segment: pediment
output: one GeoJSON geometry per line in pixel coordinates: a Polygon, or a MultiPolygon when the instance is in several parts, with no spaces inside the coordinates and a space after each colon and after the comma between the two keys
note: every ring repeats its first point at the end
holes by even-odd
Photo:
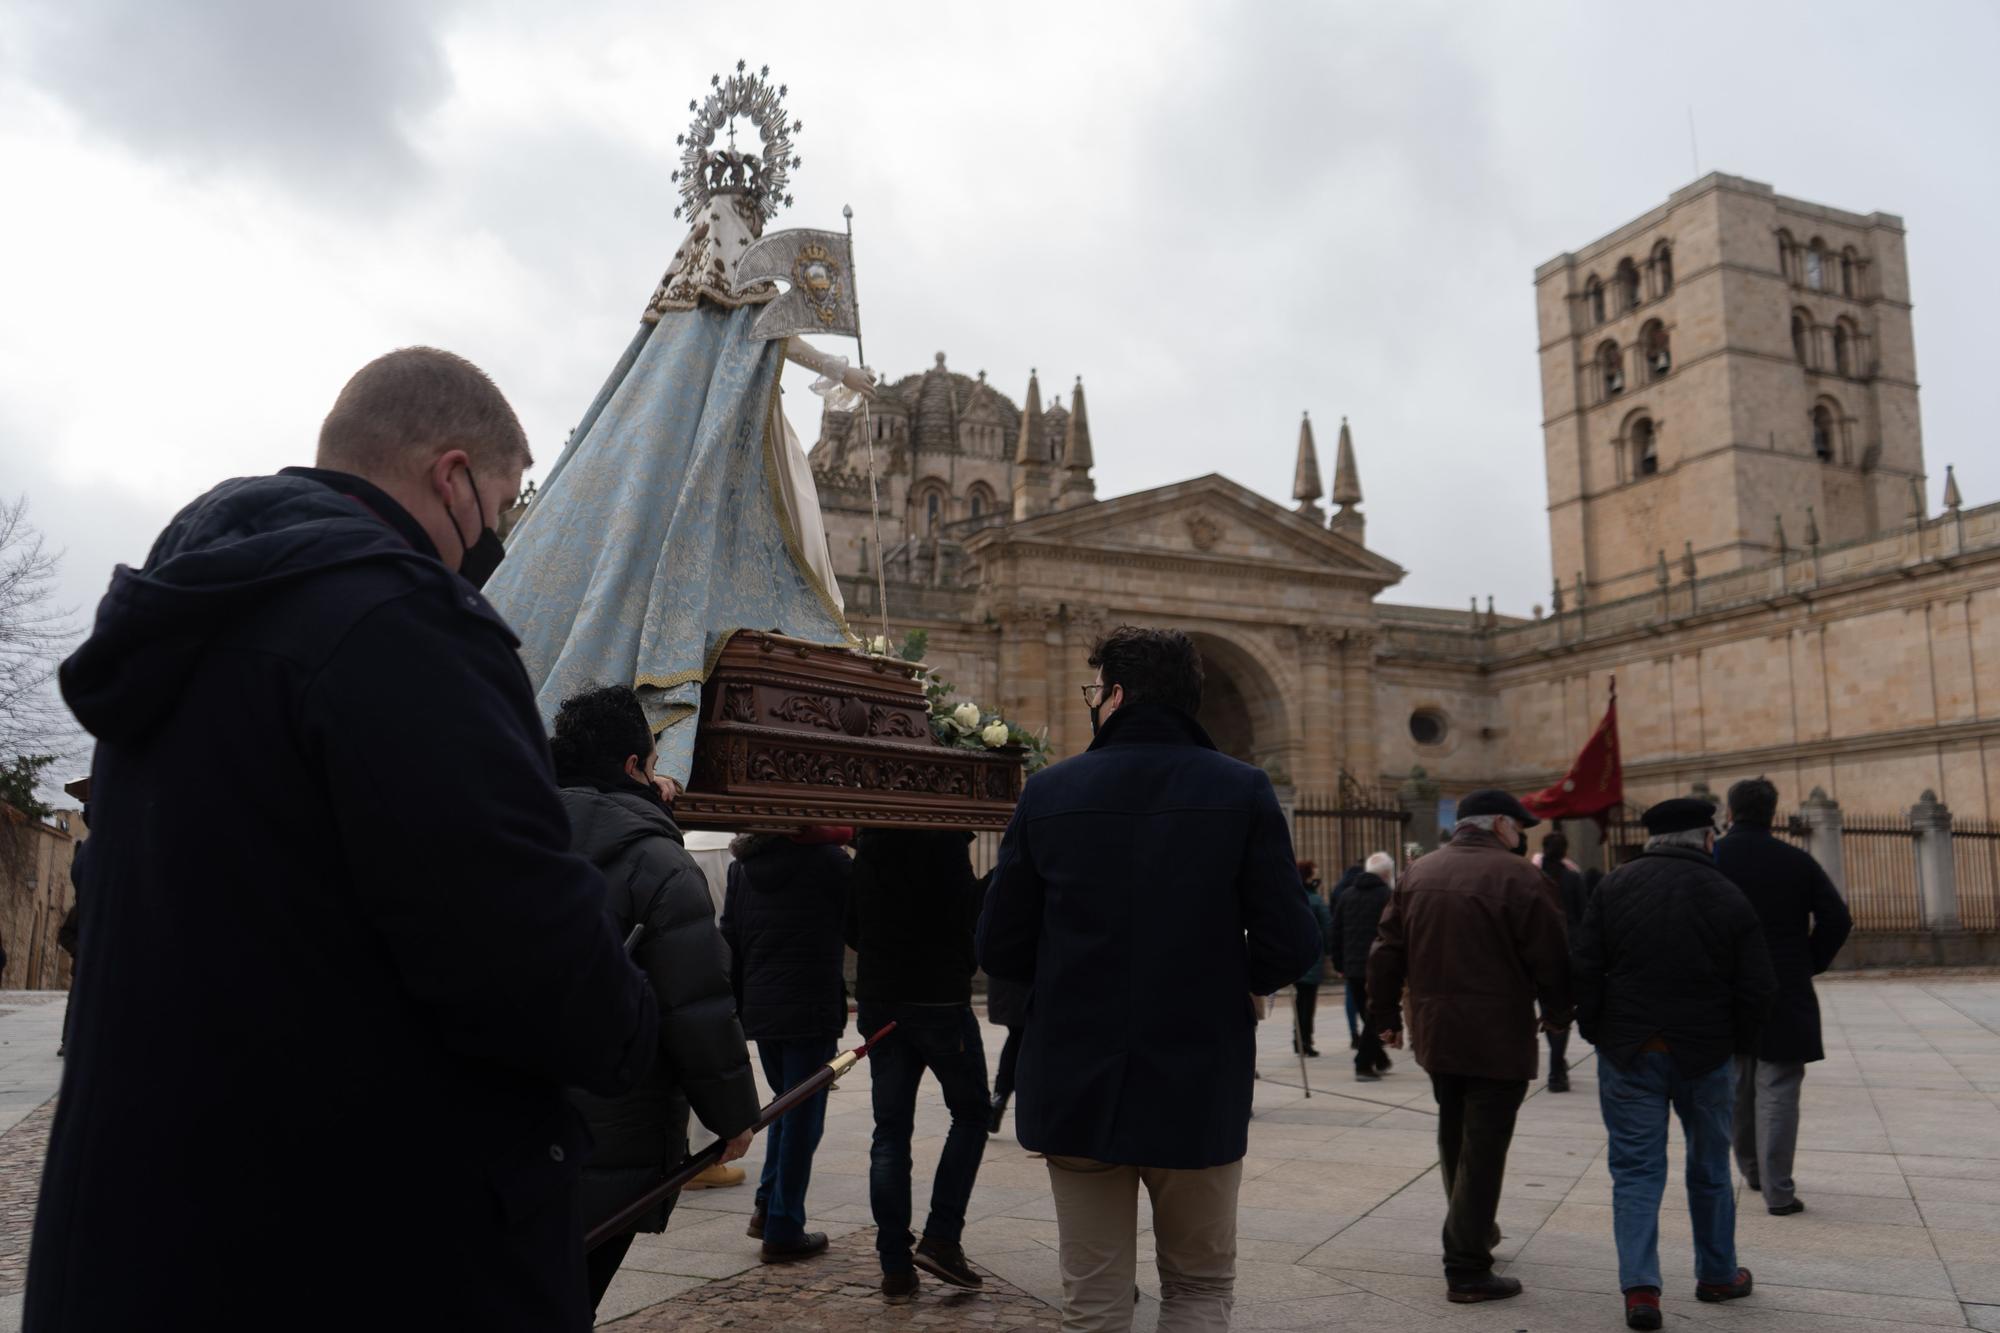
{"type": "Polygon", "coordinates": [[[1397,564],[1219,475],[1212,475],[1021,521],[992,531],[992,539],[1009,542],[1057,542],[1072,549],[1100,549],[1107,552],[1175,555],[1226,562],[1308,568],[1327,573],[1345,573],[1387,585],[1401,580],[1404,572],[1397,564]]]}

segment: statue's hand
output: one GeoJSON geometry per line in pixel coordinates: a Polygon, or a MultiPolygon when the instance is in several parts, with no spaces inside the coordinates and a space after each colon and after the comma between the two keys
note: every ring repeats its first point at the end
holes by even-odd
{"type": "Polygon", "coordinates": [[[875,380],[873,374],[864,367],[850,367],[842,373],[841,380],[843,386],[871,400],[876,396],[875,380]]]}

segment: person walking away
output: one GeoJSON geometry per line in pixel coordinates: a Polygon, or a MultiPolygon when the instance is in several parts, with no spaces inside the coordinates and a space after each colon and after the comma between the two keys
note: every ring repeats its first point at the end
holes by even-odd
{"type": "Polygon", "coordinates": [[[1641,815],[1649,836],[1641,856],[1607,876],[1586,910],[1574,947],[1574,973],[1581,1031],[1597,1047],[1601,1111],[1606,1124],[1620,1280],[1629,1328],[1660,1329],[1659,1210],[1667,1177],[1669,1107],[1679,1117],[1686,1142],[1686,1187],[1694,1240],[1698,1300],[1715,1303],[1748,1296],[1754,1287],[1750,1270],[1738,1266],[1735,1248],[1735,1203],[1729,1165],[1735,1055],[1755,1051],[1758,1028],[1776,985],[1758,916],[1742,893],[1713,865],[1714,809],[1705,801],[1679,797],[1654,805],[1641,815]]]}
{"type": "MultiPolygon", "coordinates": [[[[1324,978],[1325,950],[1294,984],[1295,1012],[1294,1052],[1298,1053],[1303,1042],[1303,1055],[1317,1058],[1320,1053],[1314,1044],[1314,1027],[1318,994],[1324,978]]],[[[1299,861],[1298,873],[1308,906],[1320,928],[1323,941],[1331,934],[1331,916],[1314,863],[1310,861],[1299,861]]]]}
{"type": "MultiPolygon", "coordinates": [[[[727,1141],[721,1161],[732,1161],[746,1153],[761,1104],[732,994],[725,946],[718,932],[705,877],[687,852],[654,773],[658,753],[637,694],[628,686],[605,686],[565,700],[555,719],[551,746],[574,850],[603,872],[609,891],[604,908],[619,939],[641,929],[631,955],[647,976],[660,1009],[659,1052],[651,1073],[632,1092],[610,1099],[575,1090],[571,1098],[588,1123],[596,1143],[579,1181],[579,1221],[586,1232],[658,1183],[687,1157],[689,1109],[714,1136],[727,1141]]],[[[593,1307],[599,1305],[637,1231],[663,1232],[673,1205],[671,1198],[627,1233],[601,1243],[585,1255],[593,1307]]]]}
{"type": "MultiPolygon", "coordinates": [[[[1368,1007],[1368,959],[1381,917],[1388,904],[1395,875],[1395,858],[1380,850],[1368,858],[1364,869],[1340,895],[1330,933],[1330,953],[1346,979],[1347,1002],[1365,1015],[1368,1007]]],[[[1393,1064],[1372,1024],[1363,1024],[1354,1062],[1356,1081],[1376,1082],[1393,1064]]]]}
{"type": "Polygon", "coordinates": [[[23,1326],[72,1333],[185,1325],[214,1329],[266,1326],[280,1309],[316,1327],[475,1327],[485,1330],[585,1330],[591,1323],[573,1185],[590,1140],[564,1088],[619,1094],[647,1074],[657,1048],[655,997],[603,914],[604,878],[571,850],[542,725],[509,628],[477,590],[502,550],[491,523],[518,493],[529,445],[501,391],[469,361],[433,348],[405,348],[372,361],[346,383],[319,431],[317,466],[222,482],[175,516],[138,569],[118,568],[89,637],[60,668],[64,699],[95,739],[73,1014],[29,1260],[23,1326]]]}
{"type": "MultiPolygon", "coordinates": [[[[1567,860],[1568,846],[1566,835],[1557,830],[1545,835],[1537,864],[1548,887],[1554,894],[1564,922],[1566,940],[1573,939],[1581,923],[1585,900],[1582,874],[1567,860]]],[[[1568,1027],[1548,1028],[1546,1035],[1550,1058],[1547,1088],[1550,1093],[1569,1093],[1571,1086],[1566,1056],[1569,1038],[1568,1027]]]]}
{"type": "Polygon", "coordinates": [[[983,1281],[966,1261],[960,1245],[967,1207],[984,1150],[991,1110],[981,1032],[970,1002],[970,981],[976,966],[972,934],[980,908],[979,886],[969,859],[971,832],[890,829],[865,832],[858,846],[847,919],[847,941],[857,952],[856,996],[861,1029],[871,1033],[894,1021],[898,1029],[871,1053],[872,1138],[869,1182],[883,1295],[899,1302],[915,1295],[919,1267],[952,1287],[978,1290],[983,1281]],[[950,1118],[921,1239],[911,1236],[911,1150],[919,1085],[926,1070],[938,1081],[950,1118]]]}
{"type": "MultiPolygon", "coordinates": [[[[783,1094],[831,1060],[847,1024],[843,927],[851,860],[842,847],[854,837],[851,828],[826,826],[791,835],[750,834],[734,839],[720,926],[730,952],[732,984],[743,1031],[757,1042],[760,1063],[773,1095],[783,1094]]],[[[823,1131],[827,1093],[822,1091],[785,1114],[765,1132],[765,1156],[747,1235],[762,1240],[761,1257],[765,1263],[785,1262],[823,1253],[828,1243],[824,1233],[806,1231],[806,1199],[814,1156],[823,1131]]]]}
{"type": "MultiPolygon", "coordinates": [[[[1329,947],[1329,954],[1346,991],[1344,1006],[1345,1017],[1350,1035],[1350,1050],[1360,1051],[1364,1025],[1362,1011],[1357,1007],[1354,991],[1346,985],[1354,978],[1341,973],[1341,961],[1338,951],[1329,947]]],[[[1337,920],[1343,892],[1363,873],[1364,866],[1357,864],[1345,869],[1328,894],[1329,917],[1337,920]]]]}
{"type": "Polygon", "coordinates": [[[1735,1158],[1750,1188],[1760,1192],[1771,1215],[1790,1216],[1806,1210],[1795,1191],[1793,1164],[1799,1125],[1799,1106],[1806,1064],[1825,1059],[1819,1010],[1812,978],[1828,969],[1852,930],[1852,916],[1831,880],[1809,854],[1772,834],[1778,795],[1776,787],[1762,777],[1734,783],[1726,796],[1732,825],[1716,846],[1716,867],[1744,893],[1761,920],[1778,987],[1773,1006],[1759,1033],[1756,1052],[1738,1056],[1734,1129],[1735,1158]]]}
{"type": "Polygon", "coordinates": [[[1088,657],[1097,679],[1084,692],[1097,734],[1088,750],[1029,779],[1005,836],[977,936],[979,961],[989,974],[1032,984],[1030,1015],[1020,1059],[1017,1123],[1020,1144],[1045,1156],[1056,1205],[1065,1328],[1119,1333],[1132,1327],[1138,1190],[1150,1196],[1162,1295],[1161,1333],[1225,1329],[1233,1302],[1237,1206],[1253,1091],[1256,995],[1267,995],[1298,978],[1325,945],[1300,889],[1288,828],[1267,775],[1219,753],[1197,722],[1203,681],[1200,656],[1185,632],[1127,627],[1107,634],[1088,657]]]}
{"type": "Polygon", "coordinates": [[[1447,1296],[1455,1304],[1503,1299],[1520,1294],[1520,1281],[1493,1273],[1496,1219],[1516,1116],[1538,1065],[1537,1002],[1544,1030],[1571,1022],[1569,963],[1561,916],[1539,873],[1525,858],[1526,830],[1540,823],[1511,794],[1487,788],[1465,796],[1449,842],[1406,868],[1381,917],[1367,972],[1370,1025],[1392,1049],[1403,1045],[1401,999],[1407,983],[1417,1060],[1430,1076],[1438,1109],[1440,1170],[1448,1201],[1443,1241],[1447,1296]]]}

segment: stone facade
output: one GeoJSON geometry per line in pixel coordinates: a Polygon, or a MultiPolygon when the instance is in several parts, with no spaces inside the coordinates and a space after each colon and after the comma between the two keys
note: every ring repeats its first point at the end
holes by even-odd
{"type": "Polygon", "coordinates": [[[961,692],[1049,734],[1058,755],[1088,744],[1085,659],[1094,636],[1121,622],[1182,625],[1201,643],[1211,680],[1203,719],[1221,746],[1303,787],[1331,788],[1341,775],[1394,784],[1422,766],[1449,794],[1492,783],[1530,791],[1556,779],[1599,719],[1615,674],[1631,803],[1765,772],[1792,805],[1817,785],[1858,813],[1903,810],[1928,787],[1961,815],[2000,817],[2000,505],[1965,510],[1952,483],[1944,515],[1927,515],[1902,222],[1890,214],[1853,214],[1778,196],[1767,186],[1718,174],[1676,192],[1665,205],[1537,272],[1554,610],[1533,620],[1387,603],[1402,568],[1368,546],[1354,436],[1343,420],[1328,496],[1310,418],[1301,422],[1291,510],[1219,475],[1098,502],[1083,388],[1044,409],[1033,372],[1022,404],[938,363],[885,389],[869,416],[826,413],[812,457],[850,616],[858,630],[879,624],[865,447],[874,441],[892,632],[927,631],[930,660],[961,692]]]}

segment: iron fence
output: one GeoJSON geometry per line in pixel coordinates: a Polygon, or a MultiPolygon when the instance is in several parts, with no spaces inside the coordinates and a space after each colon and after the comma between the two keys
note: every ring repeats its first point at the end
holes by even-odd
{"type": "Polygon", "coordinates": [[[1857,931],[1900,931],[1921,929],[1922,919],[1917,859],[1917,834],[1906,816],[1850,816],[1843,822],[1842,839],[1847,885],[1847,900],[1857,931]]]}
{"type": "Polygon", "coordinates": [[[1952,847],[1961,926],[1968,930],[2000,930],[2000,821],[1973,819],[1954,819],[1952,847]]]}
{"type": "Polygon", "coordinates": [[[1406,836],[1410,813],[1401,807],[1392,788],[1362,784],[1343,774],[1338,789],[1331,792],[1298,792],[1293,809],[1293,839],[1296,858],[1315,862],[1323,881],[1331,885],[1347,867],[1364,862],[1370,854],[1381,851],[1391,854],[1399,869],[1406,863],[1406,836]]]}

